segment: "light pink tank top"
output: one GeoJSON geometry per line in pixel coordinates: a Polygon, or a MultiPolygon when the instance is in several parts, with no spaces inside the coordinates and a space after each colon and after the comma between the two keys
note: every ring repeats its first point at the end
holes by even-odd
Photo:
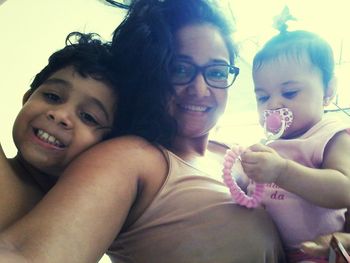
{"type": "Polygon", "coordinates": [[[107,253],[114,262],[180,263],[207,263],[218,262],[222,263],[243,262],[284,262],[282,249],[277,232],[268,214],[262,209],[249,210],[234,204],[226,187],[220,179],[216,179],[195,168],[167,150],[163,150],[169,162],[169,173],[163,187],[143,215],[130,227],[122,232],[115,240],[107,253]]]}

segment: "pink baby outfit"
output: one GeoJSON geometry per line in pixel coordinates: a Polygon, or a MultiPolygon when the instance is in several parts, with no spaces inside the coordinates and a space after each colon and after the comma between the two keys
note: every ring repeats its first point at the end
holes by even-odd
{"type": "MultiPolygon", "coordinates": [[[[330,209],[324,208],[314,205],[294,194],[284,190],[273,183],[266,185],[262,203],[265,207],[276,223],[283,240],[287,248],[297,248],[302,241],[311,240],[320,235],[332,233],[343,229],[345,219],[344,216],[345,209],[330,209]]],[[[331,118],[324,118],[303,135],[298,138],[286,140],[280,139],[267,144],[272,148],[276,150],[281,156],[295,161],[306,166],[314,168],[320,168],[322,164],[323,160],[324,151],[327,144],[334,136],[338,132],[346,130],[350,125],[331,118]]],[[[253,187],[249,186],[249,191],[253,187]]]]}
{"type": "Polygon", "coordinates": [[[163,150],[169,164],[169,170],[167,178],[162,188],[142,216],[131,226],[123,230],[115,240],[107,253],[114,262],[153,263],[211,263],[216,262],[220,263],[249,262],[253,263],[266,262],[284,262],[282,249],[275,226],[264,209],[249,210],[234,204],[226,187],[222,182],[221,175],[209,175],[197,169],[167,150],[163,150]]]}

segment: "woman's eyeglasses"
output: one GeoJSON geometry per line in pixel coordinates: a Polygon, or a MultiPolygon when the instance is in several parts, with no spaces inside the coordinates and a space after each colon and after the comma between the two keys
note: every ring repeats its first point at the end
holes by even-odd
{"type": "Polygon", "coordinates": [[[202,74],[207,85],[213,88],[225,89],[231,86],[234,82],[239,73],[239,68],[237,67],[225,64],[214,64],[203,66],[198,66],[192,63],[184,61],[178,61],[173,64],[170,72],[171,80],[172,84],[177,85],[184,85],[189,83],[193,81],[200,72],[202,74]]]}

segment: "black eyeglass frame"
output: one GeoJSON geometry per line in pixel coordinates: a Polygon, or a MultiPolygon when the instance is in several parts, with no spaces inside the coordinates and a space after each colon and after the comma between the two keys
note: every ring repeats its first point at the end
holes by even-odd
{"type": "Polygon", "coordinates": [[[236,79],[239,74],[240,70],[238,67],[232,65],[226,64],[211,64],[203,66],[199,66],[195,64],[188,61],[181,61],[181,63],[187,64],[192,66],[195,70],[195,74],[187,81],[185,82],[177,82],[172,81],[170,82],[174,85],[185,85],[190,83],[197,77],[199,73],[201,73],[207,85],[210,87],[218,89],[226,89],[233,85],[236,79]],[[234,76],[231,83],[228,85],[224,87],[220,87],[214,86],[208,82],[207,78],[205,75],[206,68],[214,67],[216,66],[226,66],[229,68],[229,72],[230,74],[234,74],[234,76]]]}

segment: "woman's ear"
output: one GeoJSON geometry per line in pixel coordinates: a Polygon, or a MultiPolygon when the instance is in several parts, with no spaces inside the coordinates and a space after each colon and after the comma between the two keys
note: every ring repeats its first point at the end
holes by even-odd
{"type": "Polygon", "coordinates": [[[22,105],[24,105],[32,94],[32,90],[29,89],[24,95],[22,99],[22,105]]]}
{"type": "Polygon", "coordinates": [[[337,88],[337,81],[336,77],[333,77],[328,83],[328,85],[327,85],[323,100],[323,104],[324,106],[328,106],[334,97],[335,97],[337,88]]]}

